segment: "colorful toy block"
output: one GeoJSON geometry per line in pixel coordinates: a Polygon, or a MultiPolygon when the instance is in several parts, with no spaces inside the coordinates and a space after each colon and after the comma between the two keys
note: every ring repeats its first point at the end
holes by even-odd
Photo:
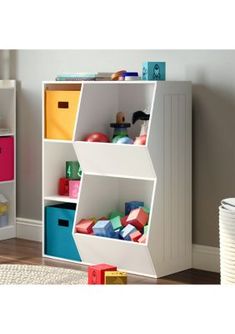
{"type": "Polygon", "coordinates": [[[62,177],[64,178],[60,178],[59,181],[58,194],[62,196],[68,196],[69,194],[69,179],[62,177]]]}
{"type": "Polygon", "coordinates": [[[88,284],[104,284],[105,278],[105,272],[110,271],[116,271],[118,267],[107,264],[96,264],[98,265],[89,266],[88,271],[88,284]]]}
{"type": "Polygon", "coordinates": [[[141,232],[137,231],[130,234],[130,240],[133,241],[137,242],[140,237],[142,236],[141,232]]]}
{"type": "Polygon", "coordinates": [[[137,229],[133,226],[129,224],[120,232],[121,237],[126,240],[131,240],[130,237],[131,234],[137,231],[137,229]]]}
{"type": "Polygon", "coordinates": [[[115,271],[105,271],[105,283],[106,285],[111,284],[127,284],[127,274],[125,272],[115,271]]]}
{"type": "Polygon", "coordinates": [[[122,218],[124,216],[122,212],[116,211],[114,211],[110,213],[109,218],[110,220],[118,216],[122,218]]]}
{"type": "Polygon", "coordinates": [[[114,231],[114,237],[112,238],[116,239],[120,239],[121,238],[120,233],[121,229],[118,229],[114,231]]]}
{"type": "Polygon", "coordinates": [[[120,229],[122,227],[121,218],[120,216],[117,216],[115,217],[111,219],[110,219],[114,230],[120,229]]]}
{"type": "Polygon", "coordinates": [[[69,180],[69,197],[72,198],[77,198],[78,196],[78,194],[80,186],[80,181],[78,180],[69,180]]]}
{"type": "Polygon", "coordinates": [[[126,217],[125,215],[122,219],[121,217],[121,223],[123,227],[127,226],[128,224],[127,220],[128,216],[127,214],[126,217]]]}
{"type": "Polygon", "coordinates": [[[125,215],[129,215],[129,214],[131,211],[140,207],[144,207],[144,202],[140,201],[129,201],[131,202],[126,202],[125,205],[125,215]]]}
{"type": "Polygon", "coordinates": [[[79,221],[76,226],[76,231],[77,233],[90,234],[93,232],[93,228],[95,221],[90,219],[83,219],[79,221]]]}
{"type": "Polygon", "coordinates": [[[101,221],[97,221],[95,225],[93,227],[93,231],[96,236],[110,237],[110,238],[114,237],[114,232],[112,224],[110,220],[99,220],[101,221]]]}
{"type": "Polygon", "coordinates": [[[128,217],[127,220],[128,223],[136,227],[138,230],[142,230],[145,225],[147,224],[149,215],[141,208],[139,208],[132,211],[131,212],[128,217]]]}
{"type": "Polygon", "coordinates": [[[138,240],[139,243],[146,243],[146,235],[145,234],[141,236],[138,240]]]}
{"type": "Polygon", "coordinates": [[[70,179],[79,180],[81,179],[81,175],[82,173],[80,167],[80,165],[78,161],[66,161],[66,178],[70,179]]]}
{"type": "Polygon", "coordinates": [[[144,64],[143,62],[142,73],[142,80],[165,80],[166,64],[165,62],[145,62],[144,64]]]}

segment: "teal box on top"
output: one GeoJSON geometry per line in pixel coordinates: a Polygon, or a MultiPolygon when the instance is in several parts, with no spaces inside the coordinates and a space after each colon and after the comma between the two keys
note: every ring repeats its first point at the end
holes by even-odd
{"type": "Polygon", "coordinates": [[[76,204],[67,203],[65,204],[61,204],[49,206],[45,207],[45,254],[51,256],[62,258],[70,260],[81,261],[81,259],[76,246],[72,235],[72,231],[75,214],[76,204]]]}
{"type": "Polygon", "coordinates": [[[165,80],[166,78],[166,63],[164,62],[145,62],[144,64],[143,62],[142,73],[142,80],[165,80]]]}

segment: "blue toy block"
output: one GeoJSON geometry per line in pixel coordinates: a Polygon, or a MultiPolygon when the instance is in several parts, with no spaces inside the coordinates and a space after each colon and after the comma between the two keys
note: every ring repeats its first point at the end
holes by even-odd
{"type": "Polygon", "coordinates": [[[140,201],[129,201],[131,202],[126,202],[125,205],[125,215],[129,215],[129,214],[131,211],[140,207],[144,207],[144,202],[140,201]]]}
{"type": "Polygon", "coordinates": [[[99,220],[93,227],[93,231],[96,236],[101,236],[106,237],[113,238],[115,234],[114,233],[114,232],[111,221],[109,220],[99,220]]]}
{"type": "Polygon", "coordinates": [[[142,80],[165,80],[166,74],[166,63],[164,62],[145,62],[144,64],[143,62],[142,73],[142,80]]]}
{"type": "Polygon", "coordinates": [[[128,224],[120,233],[121,237],[126,240],[131,240],[130,238],[130,234],[137,231],[137,229],[133,226],[130,224],[128,224]]]}
{"type": "Polygon", "coordinates": [[[114,231],[114,237],[112,238],[116,239],[120,239],[121,238],[120,233],[121,229],[118,229],[114,231]]]}

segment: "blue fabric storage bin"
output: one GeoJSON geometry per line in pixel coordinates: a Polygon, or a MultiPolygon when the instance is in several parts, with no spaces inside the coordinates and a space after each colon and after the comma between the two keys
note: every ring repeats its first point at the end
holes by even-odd
{"type": "Polygon", "coordinates": [[[61,258],[78,261],[81,261],[81,259],[72,235],[72,231],[74,218],[75,214],[76,204],[65,203],[67,204],[61,204],[50,206],[45,207],[45,254],[61,258]]]}

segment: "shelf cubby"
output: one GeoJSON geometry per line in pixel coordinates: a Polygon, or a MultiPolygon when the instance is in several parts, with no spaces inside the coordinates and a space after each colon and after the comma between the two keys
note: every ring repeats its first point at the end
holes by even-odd
{"type": "Polygon", "coordinates": [[[60,178],[65,177],[66,171],[66,161],[76,161],[77,159],[73,146],[71,142],[65,143],[66,142],[61,142],[45,141],[43,146],[44,154],[43,164],[44,182],[44,189],[43,194],[44,198],[50,200],[54,201],[69,202],[75,202],[75,200],[70,198],[66,196],[62,196],[58,195],[58,184],[60,178]]]}

